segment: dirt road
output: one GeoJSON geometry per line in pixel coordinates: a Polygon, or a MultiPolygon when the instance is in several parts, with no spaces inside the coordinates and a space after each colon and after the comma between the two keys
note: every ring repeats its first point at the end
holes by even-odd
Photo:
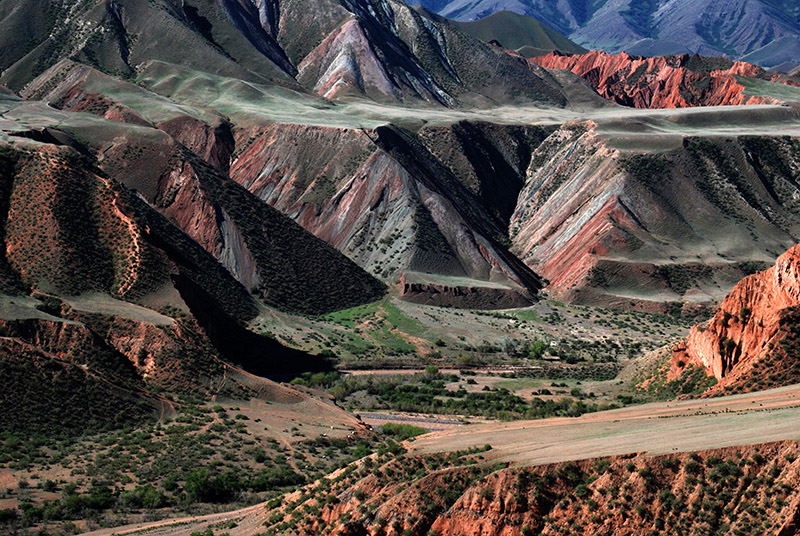
{"type": "Polygon", "coordinates": [[[428,434],[411,443],[411,451],[430,453],[492,445],[491,457],[497,460],[530,465],[637,452],[658,454],[751,444],[780,440],[800,439],[800,386],[796,385],[757,393],[712,399],[656,403],[585,415],[578,418],[562,418],[477,425],[428,434]]]}
{"type": "Polygon", "coordinates": [[[256,519],[256,514],[264,511],[264,502],[259,504],[235,511],[210,514],[206,515],[162,520],[155,522],[144,522],[112,528],[105,528],[83,534],[87,536],[118,536],[138,534],[156,534],[164,536],[171,535],[177,536],[190,533],[202,527],[236,519],[238,523],[244,522],[245,518],[256,519]]]}
{"type": "Polygon", "coordinates": [[[405,414],[370,412],[360,412],[359,415],[364,423],[373,426],[380,426],[387,423],[400,424],[409,424],[421,427],[431,431],[437,431],[448,430],[456,427],[469,425],[467,420],[459,420],[451,416],[436,416],[413,414],[405,414]]]}

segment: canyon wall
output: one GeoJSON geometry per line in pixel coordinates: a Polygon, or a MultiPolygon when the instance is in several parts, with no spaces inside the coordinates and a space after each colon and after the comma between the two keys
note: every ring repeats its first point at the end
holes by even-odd
{"type": "Polygon", "coordinates": [[[800,245],[796,245],[782,255],[773,267],[744,279],[736,285],[724,300],[716,314],[708,321],[693,327],[686,341],[674,348],[671,376],[678,376],[687,364],[692,363],[702,366],[719,381],[715,391],[727,389],[750,390],[755,386],[787,384],[797,380],[800,369],[796,345],[797,333],[797,318],[800,311],[800,245]]]}

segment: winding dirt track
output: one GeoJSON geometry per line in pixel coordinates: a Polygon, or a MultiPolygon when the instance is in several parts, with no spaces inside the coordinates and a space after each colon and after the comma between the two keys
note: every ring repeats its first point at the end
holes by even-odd
{"type": "Polygon", "coordinates": [[[83,534],[95,536],[119,536],[132,534],[163,535],[181,535],[196,530],[198,526],[205,526],[232,520],[239,521],[247,516],[253,519],[257,518],[256,514],[264,511],[264,502],[239,510],[205,515],[171,519],[167,519],[155,522],[133,524],[112,528],[106,528],[83,534]]]}
{"type": "Polygon", "coordinates": [[[488,444],[492,445],[491,459],[532,465],[639,452],[654,454],[691,451],[775,441],[800,439],[800,384],[762,392],[719,398],[656,403],[585,415],[579,418],[558,418],[533,421],[482,424],[429,434],[421,437],[409,446],[412,451],[424,453],[458,450],[488,444]]]}
{"type": "MultiPolygon", "coordinates": [[[[653,454],[690,451],[784,440],[800,440],[800,384],[762,392],[711,399],[656,403],[585,415],[578,418],[564,418],[472,425],[422,436],[408,445],[412,452],[425,453],[450,451],[491,444],[490,458],[494,461],[507,461],[520,464],[532,465],[620,454],[646,452],[653,454]]],[[[92,536],[106,536],[138,534],[150,536],[183,536],[212,524],[235,519],[238,526],[228,531],[233,536],[255,534],[262,530],[265,512],[263,503],[236,511],[110,528],[88,533],[92,536]]]]}

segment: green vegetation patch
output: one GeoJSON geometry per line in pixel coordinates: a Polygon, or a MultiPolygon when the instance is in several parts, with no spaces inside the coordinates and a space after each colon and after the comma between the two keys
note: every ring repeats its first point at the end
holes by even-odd
{"type": "MultiPolygon", "coordinates": [[[[670,400],[680,396],[696,396],[702,394],[712,387],[717,384],[717,379],[707,374],[705,368],[691,363],[686,364],[679,377],[669,381],[667,376],[670,368],[670,359],[669,356],[655,374],[647,383],[644,391],[652,400],[670,400]]],[[[629,402],[622,397],[622,402],[629,402]]]]}
{"type": "Polygon", "coordinates": [[[575,389],[567,396],[557,400],[536,397],[528,401],[506,389],[501,387],[492,388],[486,385],[481,392],[467,391],[462,384],[456,389],[448,389],[447,385],[461,380],[457,375],[439,373],[434,366],[428,372],[411,375],[403,375],[376,377],[366,376],[343,376],[328,389],[344,405],[354,411],[388,410],[417,413],[477,416],[504,420],[544,418],[554,416],[577,416],[582,414],[611,408],[608,404],[599,404],[589,401],[594,396],[575,389]]]}
{"type": "Polygon", "coordinates": [[[409,424],[388,423],[381,426],[384,433],[401,441],[416,437],[430,432],[427,429],[409,424]]]}

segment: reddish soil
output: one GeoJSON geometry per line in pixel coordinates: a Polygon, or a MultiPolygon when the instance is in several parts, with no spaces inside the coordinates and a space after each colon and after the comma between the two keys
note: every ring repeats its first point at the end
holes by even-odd
{"type": "Polygon", "coordinates": [[[648,57],[631,56],[625,53],[611,55],[601,51],[592,51],[585,54],[567,55],[557,52],[533,58],[530,61],[546,68],[568,70],[582,77],[604,97],[617,103],[638,108],[680,108],[684,107],[775,103],[774,99],[744,95],[744,86],[738,83],[737,76],[756,77],[770,79],[762,68],[743,62],[736,62],[723,69],[695,67],[695,63],[702,63],[704,59],[687,55],[648,57]]]}

